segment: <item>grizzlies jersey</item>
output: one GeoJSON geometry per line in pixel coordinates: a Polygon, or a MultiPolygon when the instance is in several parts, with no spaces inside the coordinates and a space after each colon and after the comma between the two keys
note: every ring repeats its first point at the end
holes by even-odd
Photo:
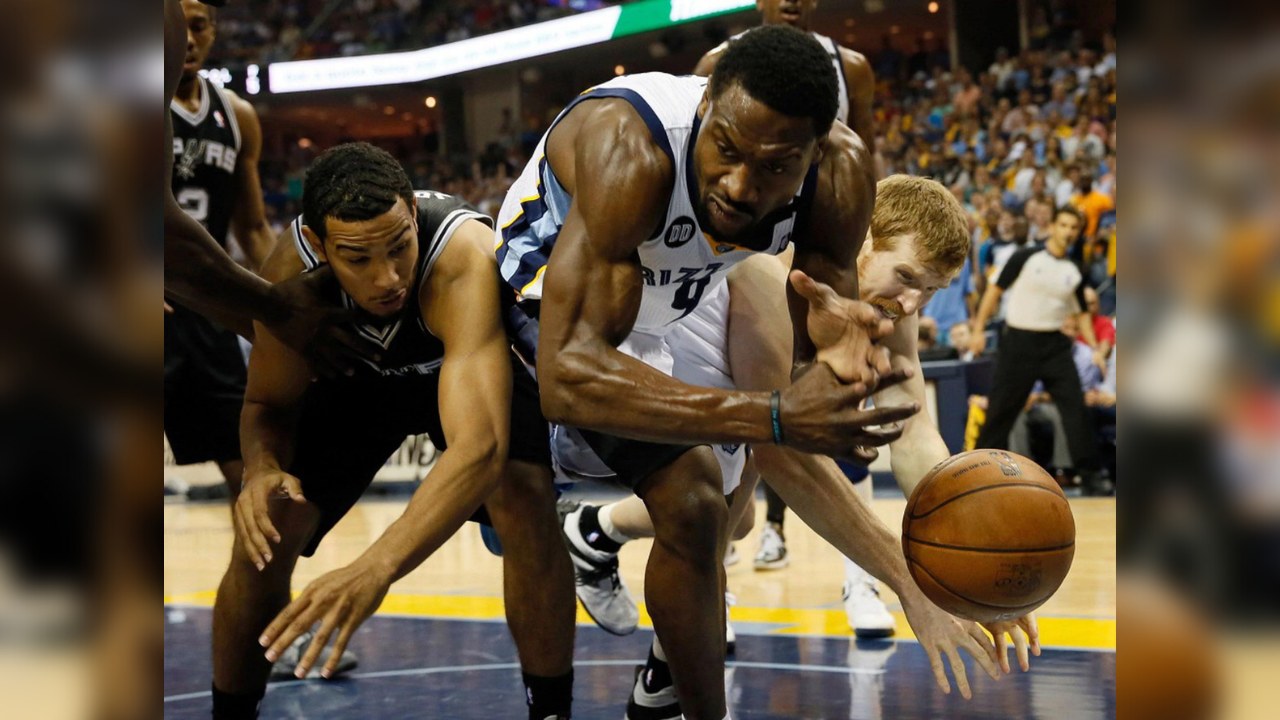
{"type": "Polygon", "coordinates": [[[175,100],[169,103],[173,129],[174,157],[172,189],[177,202],[186,213],[204,226],[215,240],[225,247],[227,231],[233,213],[236,196],[236,163],[241,147],[240,131],[229,97],[220,86],[199,76],[197,80],[201,85],[201,104],[194,114],[189,112],[175,100]]]}
{"type": "MultiPolygon", "coordinates": [[[[594,98],[618,98],[628,102],[645,122],[656,144],[670,158],[674,171],[674,182],[664,221],[658,231],[638,248],[643,284],[640,309],[633,330],[662,336],[675,321],[692,313],[704,296],[722,282],[731,267],[757,251],[778,255],[790,242],[796,223],[806,217],[816,185],[817,166],[811,167],[791,203],[766,216],[740,245],[717,241],[701,229],[694,208],[699,196],[692,156],[700,124],[696,111],[706,88],[707,78],[648,73],[618,78],[584,92],[559,115],[563,118],[577,103],[594,98]]],[[[532,158],[507,195],[498,217],[497,256],[502,276],[522,301],[542,299],[544,271],[573,199],[556,179],[545,157],[545,144],[555,122],[538,144],[532,158]]]]}
{"type": "MultiPolygon", "coordinates": [[[[428,329],[423,320],[419,302],[421,286],[454,233],[467,220],[477,220],[492,228],[492,220],[465,201],[450,195],[431,191],[417,191],[418,264],[407,302],[398,314],[385,320],[366,315],[365,320],[354,325],[354,331],[382,348],[381,362],[365,361],[368,366],[357,371],[357,377],[389,377],[409,375],[428,375],[436,372],[443,362],[444,346],[428,329]]],[[[289,225],[295,247],[308,272],[322,265],[302,233],[304,218],[300,216],[289,225]]],[[[355,303],[334,279],[331,287],[325,289],[326,298],[348,309],[357,308],[355,303]]]]}
{"type": "MultiPolygon", "coordinates": [[[[849,91],[839,47],[835,41],[829,37],[815,32],[808,33],[817,40],[828,53],[836,70],[838,85],[839,101],[837,120],[843,124],[848,124],[849,112],[849,91]]],[[[728,38],[725,45],[741,37],[752,30],[748,30],[728,38]]],[[[868,145],[872,144],[867,140],[868,145]]]]}

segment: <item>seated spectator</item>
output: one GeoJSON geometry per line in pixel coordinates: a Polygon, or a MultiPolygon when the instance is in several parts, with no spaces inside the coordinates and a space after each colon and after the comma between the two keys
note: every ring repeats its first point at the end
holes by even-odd
{"type": "Polygon", "coordinates": [[[935,319],[922,315],[919,320],[918,333],[918,346],[920,361],[929,361],[952,360],[957,359],[958,355],[954,348],[944,345],[940,345],[938,341],[938,324],[935,319]]]}
{"type": "Polygon", "coordinates": [[[1098,230],[1100,220],[1103,214],[1115,208],[1115,204],[1109,196],[1101,192],[1094,187],[1094,177],[1090,172],[1081,175],[1078,193],[1073,199],[1073,203],[1085,217],[1086,223],[1084,238],[1088,241],[1092,241],[1098,230]]]}
{"type": "Polygon", "coordinates": [[[961,321],[954,324],[948,329],[947,338],[947,342],[950,347],[956,350],[958,359],[968,362],[974,358],[973,353],[969,346],[971,329],[968,321],[961,321]]]}
{"type": "MultiPolygon", "coordinates": [[[[1101,312],[1099,294],[1093,287],[1086,287],[1084,293],[1086,300],[1086,309],[1092,319],[1094,334],[1098,344],[1095,363],[1101,369],[1105,371],[1106,365],[1112,354],[1116,341],[1116,329],[1114,320],[1101,312]]],[[[1083,336],[1077,335],[1077,342],[1084,342],[1083,336]]]]}

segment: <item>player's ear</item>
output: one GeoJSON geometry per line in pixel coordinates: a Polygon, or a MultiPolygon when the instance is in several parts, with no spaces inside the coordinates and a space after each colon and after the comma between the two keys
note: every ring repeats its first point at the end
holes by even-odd
{"type": "Polygon", "coordinates": [[[830,134],[828,133],[817,140],[813,159],[811,164],[816,165],[820,164],[825,154],[830,134]]]}
{"type": "Polygon", "coordinates": [[[710,83],[708,83],[697,109],[697,117],[701,120],[705,120],[706,113],[710,106],[710,83]]]}
{"type": "Polygon", "coordinates": [[[308,225],[302,225],[302,231],[303,237],[319,260],[327,263],[327,259],[322,242],[316,233],[308,225]]]}

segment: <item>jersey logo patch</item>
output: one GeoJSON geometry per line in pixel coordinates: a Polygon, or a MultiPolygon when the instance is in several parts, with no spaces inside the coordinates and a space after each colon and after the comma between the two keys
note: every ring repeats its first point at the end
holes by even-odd
{"type": "Polygon", "coordinates": [[[667,247],[674,248],[678,248],[686,244],[691,240],[695,233],[696,225],[692,219],[686,216],[683,216],[678,218],[668,227],[664,236],[664,243],[667,247]]]}

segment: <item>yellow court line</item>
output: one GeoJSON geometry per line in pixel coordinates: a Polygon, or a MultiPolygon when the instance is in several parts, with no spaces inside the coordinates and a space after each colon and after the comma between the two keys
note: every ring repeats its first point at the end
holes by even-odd
{"type": "MultiPolygon", "coordinates": [[[[781,625],[767,634],[846,637],[851,635],[844,609],[803,608],[771,608],[738,606],[731,608],[730,619],[737,622],[766,623],[781,625]]],[[[449,596],[388,594],[378,612],[398,615],[454,619],[485,620],[501,620],[504,616],[503,600],[499,597],[477,596],[449,596]]],[[[1117,625],[1115,619],[1100,619],[1040,616],[1038,620],[1042,646],[1098,650],[1115,650],[1117,646],[1117,625]]],[[[212,606],[216,591],[164,596],[164,603],[203,606],[212,606]]],[[[915,639],[902,612],[892,612],[897,621],[897,639],[915,639]]],[[[640,604],[640,627],[651,628],[652,624],[644,605],[640,604]]],[[[590,624],[592,620],[579,605],[577,619],[579,623],[590,624]]]]}

